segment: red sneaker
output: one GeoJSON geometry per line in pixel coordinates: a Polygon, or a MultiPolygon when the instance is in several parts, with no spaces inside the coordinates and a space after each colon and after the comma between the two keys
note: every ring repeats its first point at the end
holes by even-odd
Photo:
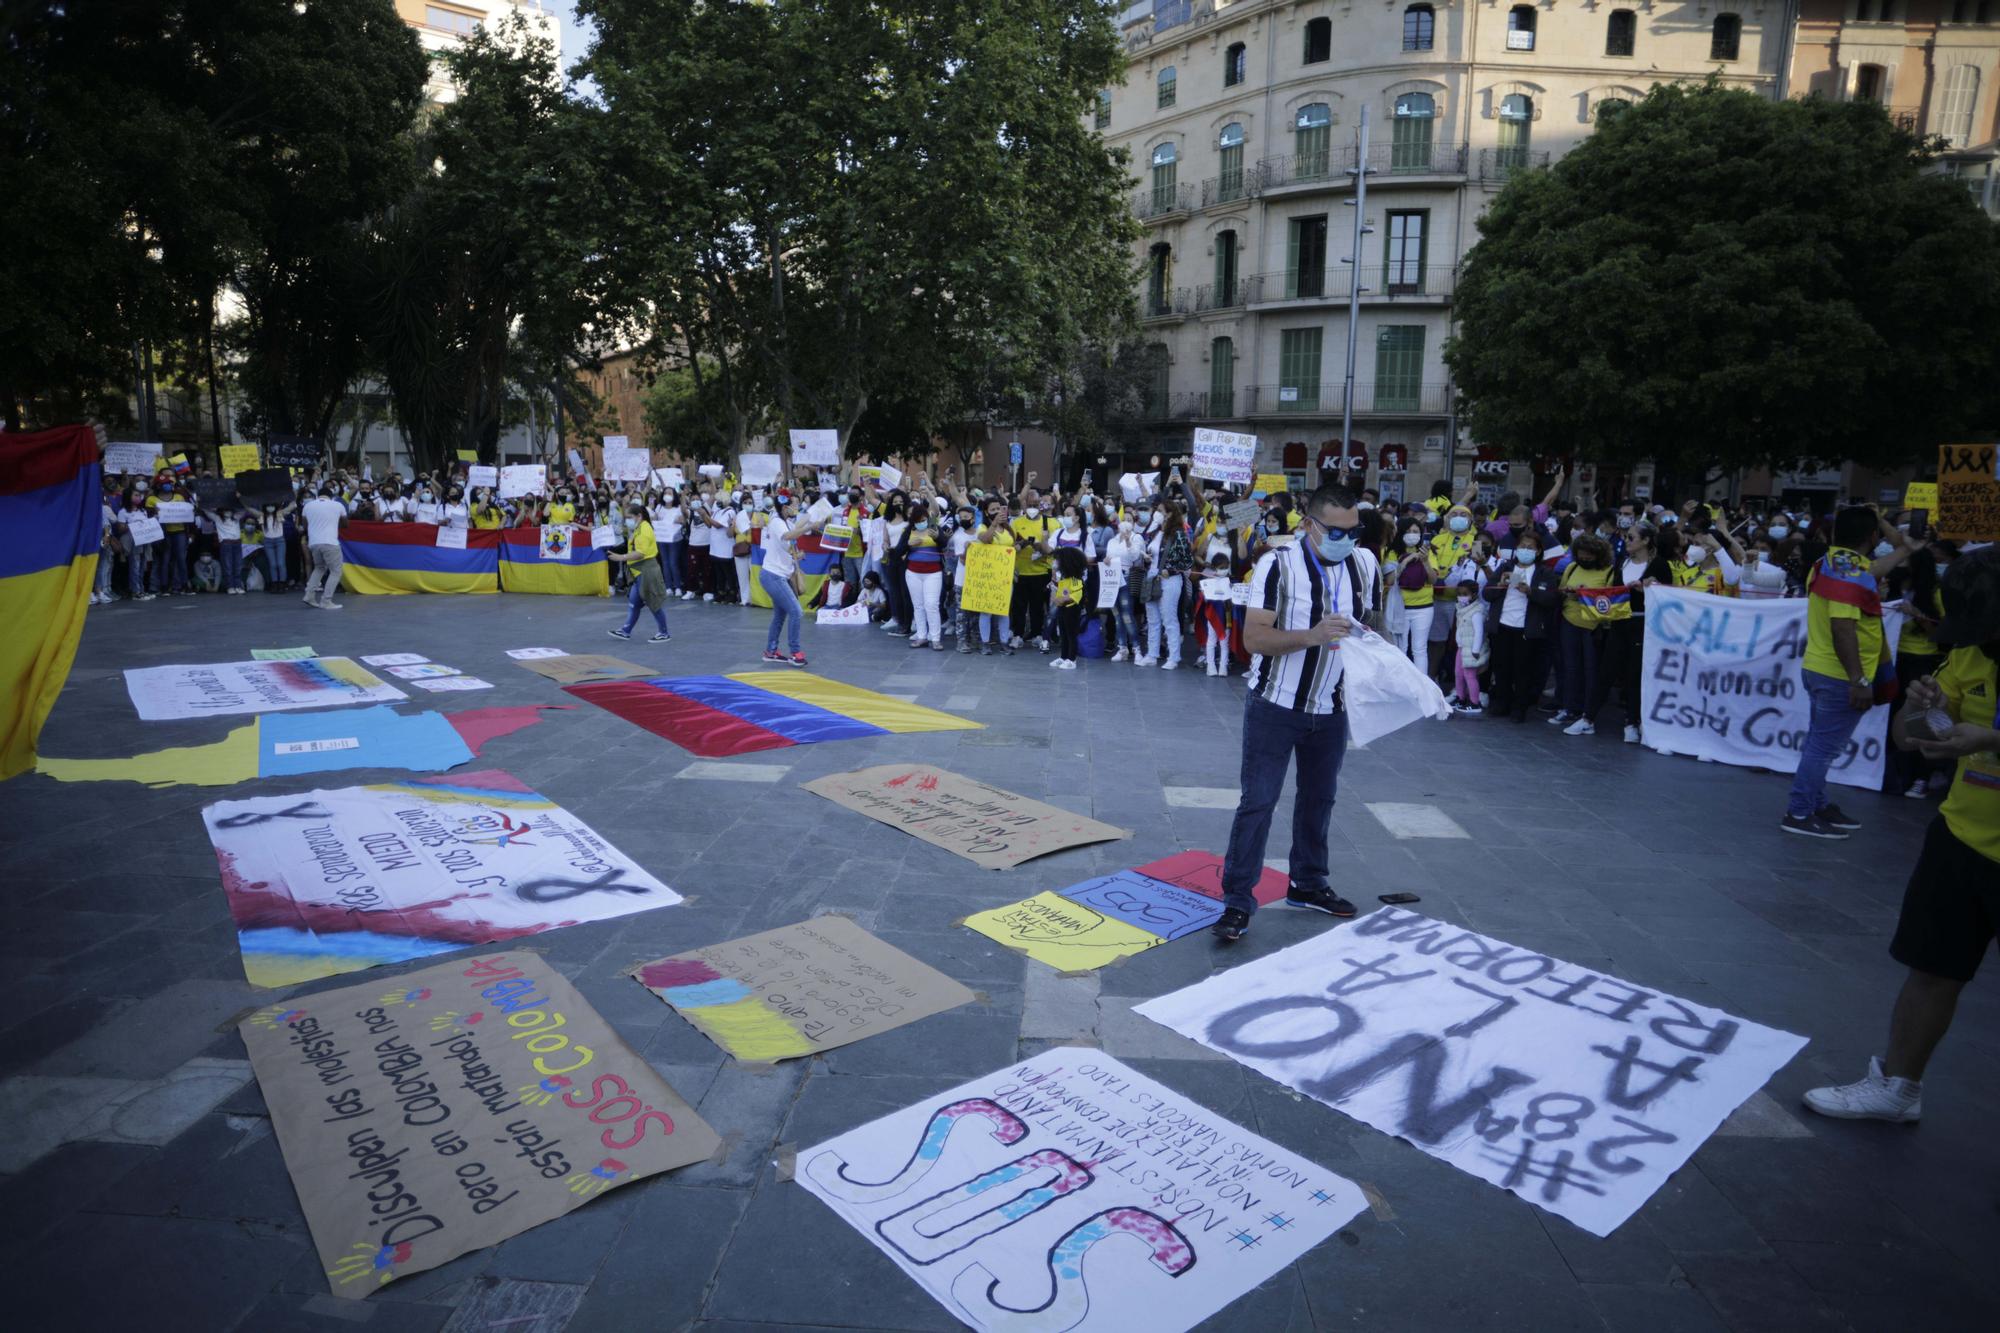
{"type": "Polygon", "coordinates": [[[803,652],[799,652],[791,655],[788,660],[790,665],[796,667],[803,668],[807,666],[807,659],[803,652]]]}

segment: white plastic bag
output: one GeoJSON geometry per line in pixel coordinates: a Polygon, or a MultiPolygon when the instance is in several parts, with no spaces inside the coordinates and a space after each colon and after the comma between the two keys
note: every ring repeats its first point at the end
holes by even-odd
{"type": "Polygon", "coordinates": [[[1389,641],[1371,631],[1361,629],[1339,642],[1343,670],[1342,681],[1350,744],[1359,748],[1410,723],[1427,717],[1442,720],[1452,715],[1440,688],[1389,641]]]}

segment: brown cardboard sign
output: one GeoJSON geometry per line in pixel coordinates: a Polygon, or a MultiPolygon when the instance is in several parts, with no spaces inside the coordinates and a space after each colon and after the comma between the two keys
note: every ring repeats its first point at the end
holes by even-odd
{"type": "Polygon", "coordinates": [[[564,685],[662,675],[660,669],[641,667],[618,658],[602,655],[577,654],[535,659],[517,659],[517,665],[564,685]]]}
{"type": "Polygon", "coordinates": [[[499,953],[268,1005],[238,1024],[333,1294],[363,1298],[391,1280],[431,1268],[572,1211],[610,1188],[711,1157],[721,1140],[548,962],[530,953],[499,953]]]}
{"type": "Polygon", "coordinates": [[[846,917],[825,916],[643,964],[629,973],[740,1061],[764,1063],[803,1056],[849,1044],[972,1001],[975,994],[960,983],[877,938],[846,917]]]}
{"type": "Polygon", "coordinates": [[[1939,536],[1951,540],[1993,540],[2000,537],[2000,480],[1996,480],[1995,445],[1962,444],[1940,446],[1935,526],[1939,536]]]}
{"type": "Polygon", "coordinates": [[[1131,832],[972,779],[921,764],[879,766],[820,778],[803,784],[805,789],[957,854],[987,869],[1006,869],[1062,849],[1131,837],[1131,832]]]}

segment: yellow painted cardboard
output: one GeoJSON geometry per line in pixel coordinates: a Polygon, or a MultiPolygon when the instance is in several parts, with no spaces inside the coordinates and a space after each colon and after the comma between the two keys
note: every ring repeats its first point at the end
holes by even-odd
{"type": "Polygon", "coordinates": [[[964,926],[1062,972],[1090,971],[1164,943],[1162,938],[1047,891],[1025,900],[968,916],[964,926]]]}

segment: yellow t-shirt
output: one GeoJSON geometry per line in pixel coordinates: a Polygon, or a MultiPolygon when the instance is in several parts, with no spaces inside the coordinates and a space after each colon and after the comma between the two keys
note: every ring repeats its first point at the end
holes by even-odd
{"type": "Polygon", "coordinates": [[[1699,566],[1670,561],[1669,566],[1675,585],[1722,596],[1724,587],[1719,566],[1699,566]]]}
{"type": "Polygon", "coordinates": [[[574,522],[576,510],[573,504],[554,502],[547,507],[546,524],[553,526],[566,525],[574,522]]]}
{"type": "Polygon", "coordinates": [[[1301,521],[1301,514],[1296,510],[1287,510],[1285,518],[1286,529],[1288,533],[1296,531],[1301,521]]]}
{"type": "MultiPolygon", "coordinates": [[[[1441,579],[1447,577],[1455,566],[1471,552],[1475,534],[1469,529],[1463,534],[1453,533],[1448,530],[1441,532],[1430,540],[1431,561],[1435,577],[1441,579]]],[[[1438,600],[1448,604],[1456,602],[1458,595],[1457,587],[1447,586],[1436,590],[1438,600]]],[[[1405,605],[1411,605],[1406,592],[1405,605]]]]}
{"type": "MultiPolygon", "coordinates": [[[[1434,576],[1428,574],[1424,582],[1419,588],[1404,588],[1402,594],[1405,607],[1409,609],[1421,609],[1430,607],[1434,604],[1436,595],[1432,580],[1434,576]]],[[[1399,559],[1398,574],[1400,579],[1403,563],[1410,561],[1423,561],[1428,556],[1425,548],[1420,545],[1415,548],[1405,548],[1399,559]]]]}
{"type": "MultiPolygon", "coordinates": [[[[1953,836],[1990,860],[2000,861],[2000,759],[1989,751],[1959,758],[1955,780],[1940,810],[1953,836]]],[[[1935,677],[1946,697],[1946,707],[1955,720],[1991,727],[1995,723],[1996,706],[2000,706],[2000,667],[1978,647],[1953,650],[1935,677]]]]}
{"type": "MultiPolygon", "coordinates": [[[[1938,655],[1942,649],[1913,615],[1906,615],[1898,638],[1898,657],[1906,654],[1927,655],[1938,655]]],[[[1935,613],[1939,608],[1935,605],[1921,609],[1935,613]]],[[[1905,597],[1906,608],[1910,603],[1910,597],[1905,597]]]]}
{"type": "MultiPolygon", "coordinates": [[[[1817,567],[1808,574],[1808,641],[1801,665],[1803,669],[1845,681],[1849,679],[1847,668],[1841,662],[1833,646],[1831,627],[1835,620],[1854,621],[1863,675],[1873,681],[1883,660],[1885,634],[1881,617],[1865,615],[1861,608],[1817,594],[1813,588],[1820,575],[1817,567]]],[[[1866,573],[1869,562],[1862,554],[1848,548],[1832,547],[1824,559],[1861,573],[1866,573]]]]}
{"type": "Polygon", "coordinates": [[[1065,605],[1081,605],[1083,598],[1083,580],[1070,578],[1058,580],[1057,585],[1058,590],[1066,599],[1065,605]]]}
{"type": "MultiPolygon", "coordinates": [[[[1616,577],[1609,568],[1590,570],[1573,562],[1561,575],[1560,587],[1565,590],[1581,588],[1597,588],[1613,585],[1616,577]]],[[[1580,628],[1594,629],[1613,617],[1580,600],[1565,597],[1563,605],[1563,614],[1565,621],[1580,628]]],[[[1629,604],[1625,604],[1625,612],[1629,617],[1629,604]]]]}
{"type": "Polygon", "coordinates": [[[1016,549],[1016,576],[1046,575],[1052,566],[1048,555],[1039,549],[1039,542],[1058,524],[1045,516],[1035,518],[1017,517],[1010,520],[1009,529],[1021,539],[1016,549]]]}
{"type": "Polygon", "coordinates": [[[658,548],[656,536],[651,521],[641,520],[638,526],[628,537],[628,553],[639,558],[658,558],[658,548]]]}
{"type": "Polygon", "coordinates": [[[1424,507],[1434,514],[1442,514],[1448,511],[1454,505],[1455,501],[1448,497],[1431,497],[1424,502],[1424,507]]]}
{"type": "Polygon", "coordinates": [[[504,513],[497,507],[483,507],[474,511],[472,517],[472,525],[475,530],[495,530],[501,528],[504,522],[504,513]]]}

